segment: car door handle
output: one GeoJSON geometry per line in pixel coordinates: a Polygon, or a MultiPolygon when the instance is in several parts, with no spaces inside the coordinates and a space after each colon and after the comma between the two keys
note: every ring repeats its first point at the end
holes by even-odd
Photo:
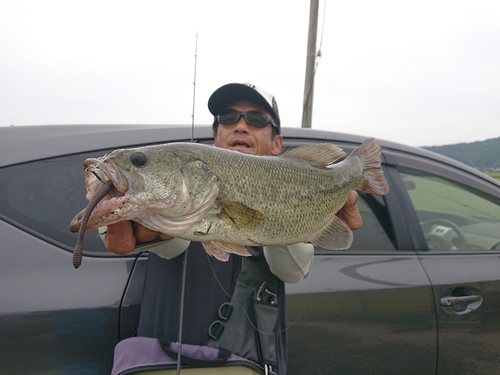
{"type": "Polygon", "coordinates": [[[455,297],[450,296],[441,298],[440,302],[441,306],[448,307],[458,305],[464,305],[476,302],[481,301],[481,296],[477,295],[471,295],[467,296],[463,296],[455,297]]]}

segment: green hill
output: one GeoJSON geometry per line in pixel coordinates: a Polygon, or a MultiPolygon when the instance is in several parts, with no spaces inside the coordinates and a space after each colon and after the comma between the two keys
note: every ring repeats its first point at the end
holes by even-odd
{"type": "Polygon", "coordinates": [[[422,148],[444,155],[464,163],[485,172],[492,171],[500,171],[500,137],[491,139],[469,143],[463,143],[439,146],[427,146],[422,148]]]}

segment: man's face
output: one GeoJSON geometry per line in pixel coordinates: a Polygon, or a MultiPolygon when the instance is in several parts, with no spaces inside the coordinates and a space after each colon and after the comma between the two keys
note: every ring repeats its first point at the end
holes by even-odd
{"type": "MultiPolygon", "coordinates": [[[[272,125],[270,124],[263,128],[255,127],[247,124],[243,116],[237,123],[226,125],[219,124],[217,128],[217,132],[214,136],[215,146],[244,152],[253,154],[264,155],[278,155],[281,149],[283,140],[282,136],[278,135],[273,138],[272,133],[272,125]]],[[[229,108],[244,112],[252,110],[258,110],[271,117],[269,112],[254,104],[248,101],[239,101],[227,107],[229,108]]]]}

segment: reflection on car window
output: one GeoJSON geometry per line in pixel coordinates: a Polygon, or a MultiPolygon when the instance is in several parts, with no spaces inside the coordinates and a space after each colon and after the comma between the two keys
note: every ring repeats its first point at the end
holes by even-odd
{"type": "MultiPolygon", "coordinates": [[[[12,166],[0,169],[0,214],[4,219],[21,228],[37,236],[71,251],[75,246],[77,234],[69,232],[69,224],[72,218],[87,205],[86,194],[82,164],[83,160],[91,155],[67,156],[12,166]]],[[[97,230],[89,230],[85,237],[84,246],[86,253],[101,253],[105,255],[110,255],[97,235],[97,230]]]]}
{"type": "MultiPolygon", "coordinates": [[[[395,251],[396,249],[393,240],[392,227],[390,223],[388,214],[386,210],[383,198],[359,192],[358,208],[363,220],[363,225],[359,230],[353,231],[353,243],[348,251],[395,251]]],[[[323,254],[327,253],[330,254],[334,251],[329,251],[319,248],[316,253],[323,254]]]]}
{"type": "Polygon", "coordinates": [[[428,245],[429,250],[437,251],[460,250],[500,250],[500,206],[484,197],[477,192],[434,175],[429,175],[411,171],[405,171],[401,174],[410,197],[416,211],[428,245]]]}

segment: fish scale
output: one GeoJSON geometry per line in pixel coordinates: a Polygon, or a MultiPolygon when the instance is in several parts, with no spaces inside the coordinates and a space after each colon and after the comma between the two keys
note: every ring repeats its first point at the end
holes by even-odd
{"type": "Polygon", "coordinates": [[[318,169],[309,162],[301,160],[288,160],[281,158],[268,157],[261,161],[261,157],[250,158],[236,154],[231,156],[237,160],[242,160],[242,164],[236,164],[240,174],[255,177],[235,182],[228,173],[228,168],[223,169],[218,167],[221,163],[217,159],[206,161],[215,174],[221,177],[220,194],[223,199],[236,200],[256,210],[266,212],[266,218],[263,225],[253,231],[252,238],[258,238],[260,243],[267,243],[276,242],[281,244],[290,239],[297,242],[305,236],[318,230],[318,224],[322,228],[331,218],[343,205],[352,186],[339,186],[340,178],[329,169],[318,169]],[[259,174],[255,173],[256,165],[259,165],[259,174]]]}

